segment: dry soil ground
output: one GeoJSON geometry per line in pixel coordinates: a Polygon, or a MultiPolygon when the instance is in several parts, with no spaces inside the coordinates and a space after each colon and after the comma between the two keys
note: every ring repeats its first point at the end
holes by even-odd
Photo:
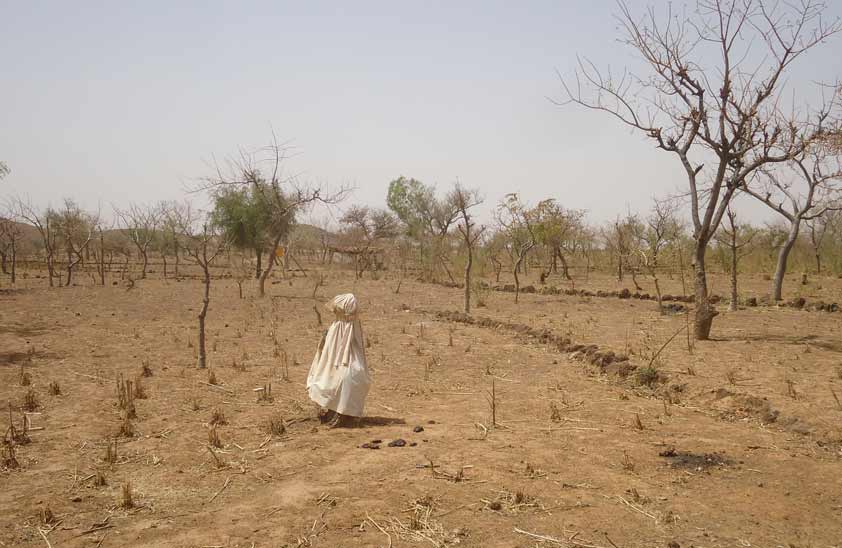
{"type": "MultiPolygon", "coordinates": [[[[111,547],[449,546],[750,547],[842,547],[842,402],[842,350],[842,314],[759,306],[721,314],[714,326],[715,340],[689,346],[681,331],[654,362],[660,372],[654,386],[641,386],[634,370],[625,379],[508,325],[523,324],[628,356],[640,368],[686,321],[684,314],[659,315],[652,302],[528,294],[515,306],[512,294],[488,291],[473,317],[501,321],[472,324],[443,320],[435,313],[461,309],[461,290],[406,281],[395,295],[395,280],[355,281],[346,273],[332,272],[318,292],[319,304],[335,293],[352,291],[360,295],[374,384],[360,428],[330,430],[319,424],[302,386],[321,331],[313,311],[312,277],[274,283],[266,299],[253,298],[251,285],[241,301],[233,280],[214,280],[208,324],[210,365],[219,386],[207,385],[209,372],[195,369],[195,322],[201,286],[197,280],[139,280],[134,288],[83,286],[48,290],[43,279],[27,279],[0,297],[0,403],[12,402],[12,420],[21,427],[21,407],[30,388],[38,402],[27,444],[16,446],[17,469],[5,469],[0,476],[0,546],[111,547]],[[145,362],[153,374],[141,380],[148,397],[137,401],[133,436],[121,436],[115,379],[138,377],[145,362]],[[222,448],[209,451],[209,422],[215,409],[223,413],[227,423],[216,427],[222,448]],[[286,433],[271,436],[266,428],[273,416],[285,420],[286,433]],[[273,402],[260,402],[254,389],[271,383],[273,402]],[[121,507],[123,484],[131,483],[134,507],[121,507]],[[497,410],[494,427],[488,400],[493,385],[497,410]],[[116,441],[116,462],[106,463],[107,448],[116,441]],[[362,449],[360,445],[381,439],[380,449],[362,449]],[[50,382],[58,383],[61,395],[49,395],[50,382]],[[21,367],[32,383],[22,387],[21,367]],[[388,447],[401,438],[407,446],[388,447]]],[[[789,292],[842,301],[839,280],[821,278],[804,287],[788,281],[789,292]]],[[[592,276],[587,287],[610,290],[621,287],[608,276],[592,276]]],[[[762,295],[768,282],[758,279],[745,282],[747,291],[762,295]]],[[[680,293],[680,281],[664,280],[667,292],[680,293]]],[[[712,282],[717,292],[726,293],[725,278],[712,282]]],[[[547,283],[568,287],[555,277],[547,283]]]]}

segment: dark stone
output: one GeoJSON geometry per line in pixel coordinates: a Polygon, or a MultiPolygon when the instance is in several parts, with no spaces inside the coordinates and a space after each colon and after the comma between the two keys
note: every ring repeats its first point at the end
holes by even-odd
{"type": "Polygon", "coordinates": [[[390,447],[403,447],[407,445],[406,441],[402,439],[398,439],[394,440],[387,445],[390,447]]]}
{"type": "Polygon", "coordinates": [[[419,425],[419,426],[414,427],[413,432],[418,433],[425,431],[423,427],[419,425]]]}

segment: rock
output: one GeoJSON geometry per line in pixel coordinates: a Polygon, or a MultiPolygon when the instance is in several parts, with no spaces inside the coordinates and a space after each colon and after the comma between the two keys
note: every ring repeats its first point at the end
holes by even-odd
{"type": "Polygon", "coordinates": [[[423,432],[424,430],[424,428],[420,425],[413,428],[413,432],[418,433],[423,432]]]}
{"type": "Polygon", "coordinates": [[[406,441],[402,439],[397,439],[392,441],[387,445],[390,447],[403,447],[407,445],[406,441]]]}

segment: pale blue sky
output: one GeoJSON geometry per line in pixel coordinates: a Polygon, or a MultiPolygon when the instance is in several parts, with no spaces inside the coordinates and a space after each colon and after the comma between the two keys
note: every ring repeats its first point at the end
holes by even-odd
{"type": "MultiPolygon", "coordinates": [[[[73,196],[87,207],[180,198],[184,184],[209,172],[206,161],[268,142],[271,124],[281,140],[292,140],[300,153],[288,166],[305,179],[358,187],[351,201],[383,206],[388,181],[403,174],[446,188],[458,177],[466,186],[480,187],[491,205],[507,192],[518,191],[532,202],[552,195],[566,206],[589,209],[595,221],[609,218],[627,208],[646,209],[652,196],[674,191],[683,182],[676,162],[606,116],[551,105],[546,97],[560,95],[555,69],[570,75],[578,52],[586,54],[601,66],[621,67],[634,62],[630,52],[616,43],[615,3],[611,1],[475,2],[86,2],[0,1],[0,109],[0,156],[13,171],[2,184],[0,195],[27,194],[39,205],[73,196]]],[[[838,42],[817,51],[793,79],[830,78],[842,74],[838,42]]],[[[832,1],[832,15],[842,14],[842,2],[832,1]]],[[[642,9],[647,3],[633,0],[633,9],[642,9]]]]}

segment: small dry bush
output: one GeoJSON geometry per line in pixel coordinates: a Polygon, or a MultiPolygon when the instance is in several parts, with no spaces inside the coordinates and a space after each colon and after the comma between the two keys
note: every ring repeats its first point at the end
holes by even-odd
{"type": "Polygon", "coordinates": [[[657,368],[652,366],[643,366],[645,367],[638,368],[635,374],[635,378],[638,385],[652,387],[659,381],[659,372],[657,368]]]}
{"type": "Polygon", "coordinates": [[[20,468],[20,464],[16,457],[16,452],[15,447],[13,443],[5,445],[4,446],[2,454],[2,464],[4,469],[12,470],[20,468]]]}

